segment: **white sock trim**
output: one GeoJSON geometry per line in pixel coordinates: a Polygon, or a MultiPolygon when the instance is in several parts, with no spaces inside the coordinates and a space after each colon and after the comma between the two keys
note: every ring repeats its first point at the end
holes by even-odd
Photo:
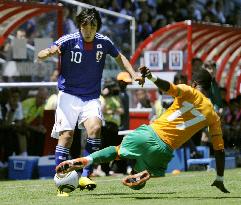
{"type": "Polygon", "coordinates": [[[218,181],[224,181],[224,177],[222,176],[218,176],[217,174],[216,179],[218,181]]]}
{"type": "Polygon", "coordinates": [[[150,79],[148,79],[154,83],[157,79],[157,76],[153,74],[152,73],[152,78],[150,79]]]}

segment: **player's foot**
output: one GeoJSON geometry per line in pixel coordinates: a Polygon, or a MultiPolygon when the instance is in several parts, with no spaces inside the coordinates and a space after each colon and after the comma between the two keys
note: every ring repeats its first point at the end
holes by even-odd
{"type": "Polygon", "coordinates": [[[69,160],[65,161],[60,163],[56,168],[56,172],[59,173],[66,173],[70,172],[74,170],[78,170],[83,168],[84,167],[88,165],[88,160],[85,158],[75,158],[77,159],[69,160]]]}
{"type": "Polygon", "coordinates": [[[83,157],[79,158],[77,158],[73,160],[73,167],[72,168],[76,170],[80,169],[81,167],[81,169],[88,165],[88,161],[87,158],[83,157]]]}
{"type": "Polygon", "coordinates": [[[58,189],[57,190],[57,196],[60,197],[68,197],[69,195],[69,193],[64,192],[58,189]]]}
{"type": "Polygon", "coordinates": [[[97,185],[96,183],[89,178],[87,177],[80,177],[79,182],[79,186],[81,191],[82,190],[86,189],[90,191],[95,189],[97,185]]]}

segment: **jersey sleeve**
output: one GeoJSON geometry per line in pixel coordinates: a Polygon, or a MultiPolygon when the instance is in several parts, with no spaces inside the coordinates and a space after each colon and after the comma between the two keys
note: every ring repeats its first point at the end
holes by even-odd
{"type": "Polygon", "coordinates": [[[188,94],[189,92],[190,94],[190,86],[188,86],[184,84],[175,85],[172,83],[170,83],[170,87],[168,91],[166,92],[167,94],[172,96],[175,97],[182,97],[188,94]]]}
{"type": "Polygon", "coordinates": [[[53,45],[60,46],[60,49],[61,51],[65,48],[68,43],[68,38],[65,34],[65,36],[60,37],[58,40],[54,41],[52,45],[51,46],[53,45]]]}
{"type": "Polygon", "coordinates": [[[115,58],[119,55],[119,51],[115,46],[113,42],[107,37],[106,38],[107,52],[109,54],[113,57],[115,58]]]}
{"type": "Polygon", "coordinates": [[[212,120],[210,125],[209,126],[209,132],[211,137],[211,141],[213,145],[213,149],[216,150],[220,150],[224,149],[224,143],[222,135],[221,123],[219,118],[217,114],[215,112],[215,116],[212,117],[212,120]]]}

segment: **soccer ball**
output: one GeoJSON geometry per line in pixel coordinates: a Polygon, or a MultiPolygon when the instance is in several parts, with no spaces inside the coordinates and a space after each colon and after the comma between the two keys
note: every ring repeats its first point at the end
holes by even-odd
{"type": "Polygon", "coordinates": [[[66,174],[58,174],[56,173],[54,177],[55,184],[57,188],[61,191],[68,193],[74,191],[77,187],[78,189],[79,183],[79,177],[76,171],[73,171],[66,174]]]}

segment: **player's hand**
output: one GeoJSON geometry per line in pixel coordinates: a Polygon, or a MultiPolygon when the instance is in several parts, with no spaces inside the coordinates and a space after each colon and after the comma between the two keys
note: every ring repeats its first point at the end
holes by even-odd
{"type": "Polygon", "coordinates": [[[60,54],[61,54],[60,45],[59,46],[55,45],[54,45],[49,48],[44,49],[39,52],[38,55],[38,59],[42,60],[57,53],[60,54]]]}
{"type": "Polygon", "coordinates": [[[223,181],[221,181],[215,180],[212,184],[211,186],[215,186],[216,187],[221,191],[224,193],[230,193],[225,187],[223,183],[223,181]]]}
{"type": "Polygon", "coordinates": [[[151,71],[149,70],[150,69],[145,66],[143,66],[137,69],[141,72],[143,78],[147,77],[149,79],[153,78],[152,77],[151,71]]]}
{"type": "Polygon", "coordinates": [[[139,82],[137,83],[142,86],[142,88],[145,82],[145,77],[148,77],[146,75],[146,71],[145,71],[147,68],[148,71],[147,67],[143,66],[137,69],[141,72],[141,76],[138,76],[134,77],[134,80],[139,82]]]}
{"type": "Polygon", "coordinates": [[[133,80],[138,82],[139,85],[143,86],[145,82],[145,79],[141,76],[136,76],[132,78],[134,79],[133,80]]]}
{"type": "Polygon", "coordinates": [[[55,53],[61,54],[60,46],[61,48],[60,44],[59,46],[55,45],[52,45],[49,49],[50,56],[51,55],[57,54],[55,53]]]}
{"type": "Polygon", "coordinates": [[[148,180],[150,179],[150,173],[149,175],[148,171],[144,170],[146,171],[143,171],[139,173],[132,175],[130,175],[124,178],[122,181],[123,184],[129,187],[132,187],[140,185],[144,183],[148,180]]]}

